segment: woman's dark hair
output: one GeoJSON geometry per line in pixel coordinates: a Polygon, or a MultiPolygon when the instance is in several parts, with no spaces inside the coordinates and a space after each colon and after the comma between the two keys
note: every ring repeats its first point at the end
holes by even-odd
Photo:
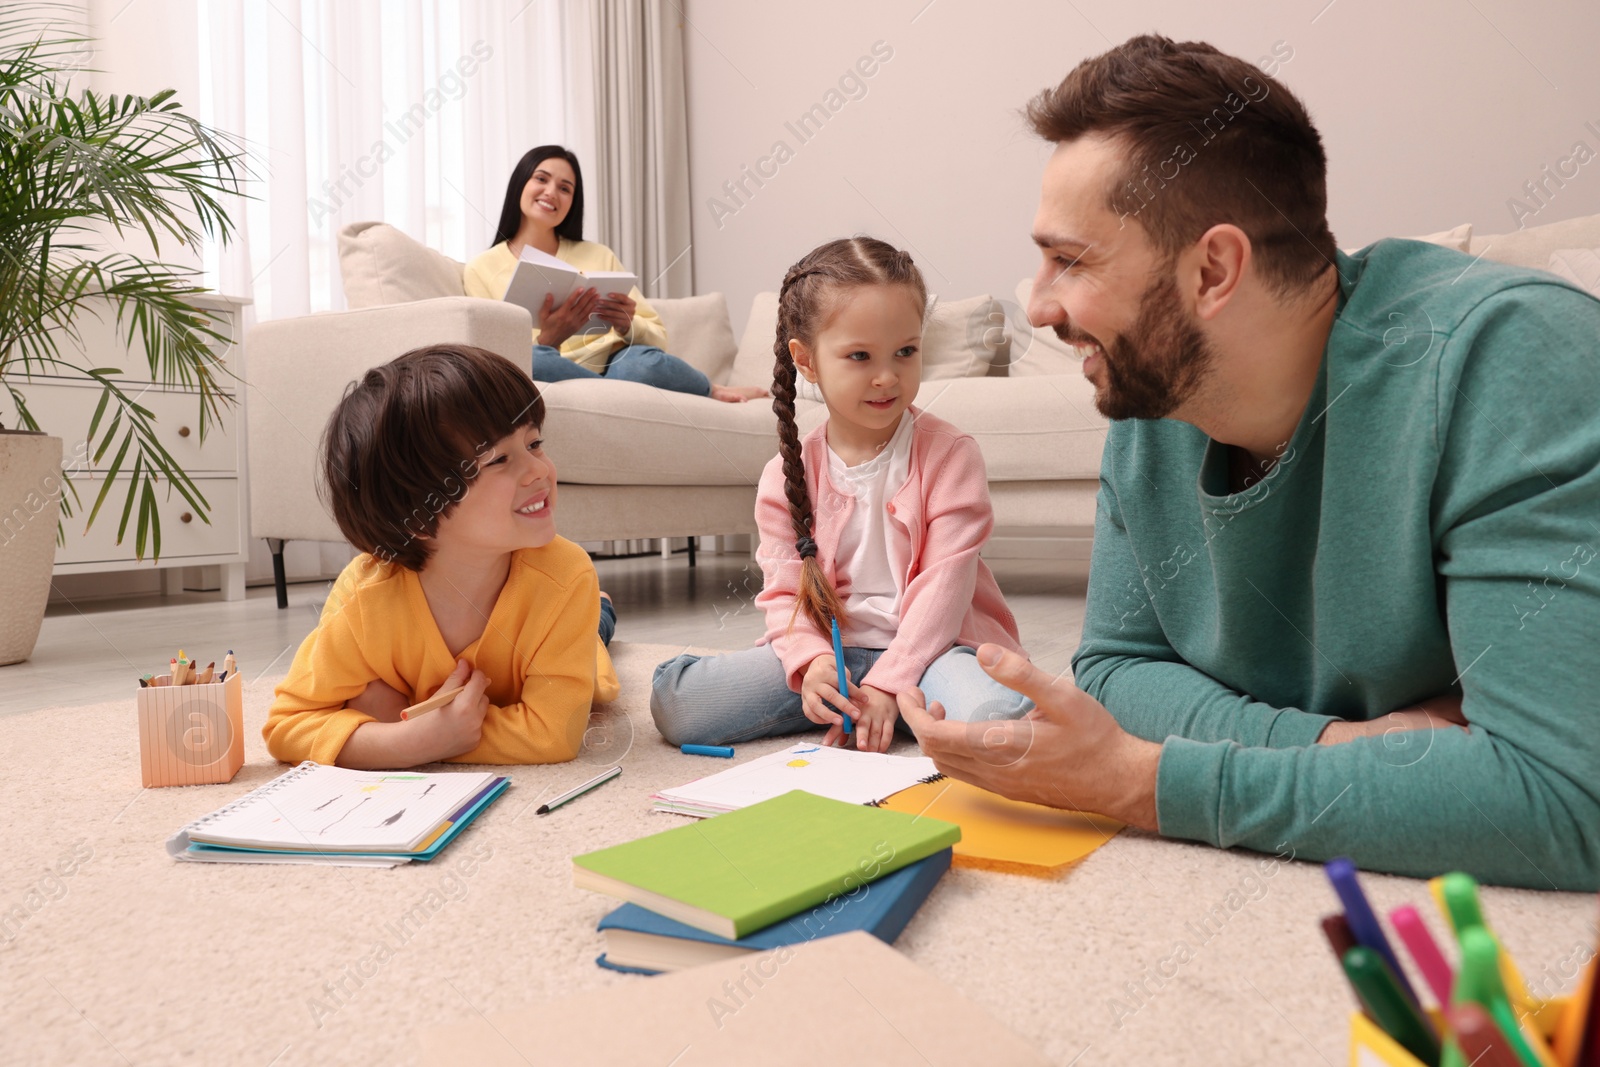
{"type": "Polygon", "coordinates": [[[420,572],[426,564],[440,522],[469,491],[485,451],[518,428],[543,426],[544,401],[525,370],[495,353],[467,345],[439,344],[418,348],[368,372],[347,387],[322,434],[319,492],[348,542],[380,560],[420,572]]]}
{"type": "Polygon", "coordinates": [[[1280,294],[1291,295],[1312,283],[1333,261],[1336,243],[1326,220],[1326,158],[1319,134],[1301,102],[1282,84],[1250,64],[1202,42],[1175,42],[1163,36],[1137,36],[1076,66],[1057,87],[1044,90],[1026,106],[1025,117],[1040,138],[1060,144],[1094,133],[1119,139],[1128,149],[1121,171],[1107,191],[1108,207],[1123,219],[1133,215],[1157,247],[1170,256],[1193,243],[1214,224],[1233,223],[1249,236],[1263,279],[1280,294]]]}
{"type": "Polygon", "coordinates": [[[552,157],[562,158],[571,166],[574,176],[574,189],[570,210],[556,229],[557,236],[576,242],[583,240],[584,191],[581,167],[575,154],[560,145],[544,145],[529,150],[517,163],[510,177],[500,219],[491,246],[507,241],[519,231],[523,218],[520,206],[521,193],[539,164],[552,157]]]}
{"type": "Polygon", "coordinates": [[[844,605],[816,560],[817,547],[812,536],[814,517],[802,456],[801,443],[795,420],[796,370],[790,349],[791,338],[814,350],[816,336],[837,308],[846,289],[869,285],[901,285],[910,290],[920,314],[927,302],[925,281],[909,254],[873,237],[858,236],[829,242],[813,250],[787,270],[780,290],[774,356],[773,408],[778,418],[778,432],[791,522],[803,567],[792,622],[801,610],[821,632],[829,633],[831,620],[837,619],[842,631],[847,623],[844,605]]]}

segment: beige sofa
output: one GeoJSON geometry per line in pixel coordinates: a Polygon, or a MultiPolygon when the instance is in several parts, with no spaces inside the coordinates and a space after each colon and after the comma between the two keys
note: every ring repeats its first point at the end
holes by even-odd
{"type": "MultiPolygon", "coordinates": [[[[450,341],[478,345],[528,366],[533,322],[526,309],[462,295],[462,266],[381,223],[348,226],[339,236],[348,311],[260,323],[248,333],[251,371],[247,397],[252,535],[269,540],[279,577],[279,604],[286,604],[280,557],[284,540],[343,540],[315,492],[317,446],[324,424],[347,384],[365,370],[420,344],[450,341]]],[[[573,541],[595,541],[753,533],[755,487],[764,466],[778,449],[770,403],[728,404],[626,382],[591,380],[544,384],[547,447],[562,482],[559,529],[573,541]]],[[[959,300],[933,299],[925,334],[925,377],[917,404],[975,435],[986,457],[998,527],[1066,539],[1066,550],[1088,555],[1105,421],[1093,408],[1091,391],[1069,350],[1052,333],[1031,331],[1015,299],[996,300],[986,295],[959,300]]],[[[723,384],[770,384],[777,296],[767,292],[756,297],[742,341],[735,341],[725,300],[718,293],[681,299],[651,299],[668,329],[668,349],[723,384]]],[[[802,433],[823,420],[823,404],[802,394],[796,408],[802,433]]]]}
{"type": "MultiPolygon", "coordinates": [[[[422,343],[451,341],[479,345],[526,366],[531,346],[531,318],[521,307],[462,296],[462,266],[380,223],[349,226],[339,236],[348,311],[261,323],[251,331],[248,412],[252,533],[268,540],[279,568],[279,606],[286,603],[281,576],[282,541],[342,539],[314,492],[316,445],[327,417],[348,382],[365,370],[422,343]]],[[[1070,351],[1050,332],[1029,328],[1023,314],[1032,282],[1024,278],[1008,299],[934,300],[925,335],[925,379],[917,403],[975,436],[985,456],[998,529],[1009,535],[1042,535],[1062,543],[1056,554],[1088,558],[1105,421],[1092,405],[1092,392],[1070,351]]],[[[546,435],[562,484],[559,524],[563,535],[582,542],[753,532],[754,484],[777,447],[772,411],[766,402],[731,405],[625,382],[571,381],[542,386],[547,405],[546,435]]],[[[770,384],[777,298],[771,292],[756,296],[742,340],[735,342],[724,297],[717,293],[683,299],[652,299],[668,329],[669,349],[721,383],[770,384]]],[[[1561,273],[1581,284],[1600,247],[1599,215],[1509,233],[1474,237],[1469,225],[1423,238],[1487,258],[1561,273]]],[[[822,421],[822,404],[802,398],[797,405],[802,432],[822,421]]]]}

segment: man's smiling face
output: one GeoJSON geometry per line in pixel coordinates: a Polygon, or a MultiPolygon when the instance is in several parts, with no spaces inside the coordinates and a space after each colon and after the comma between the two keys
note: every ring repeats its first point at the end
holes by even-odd
{"type": "Polygon", "coordinates": [[[1125,149],[1118,140],[1092,135],[1058,145],[1045,169],[1033,236],[1043,256],[1027,312],[1033,325],[1052,328],[1063,340],[1089,351],[1082,371],[1096,388],[1095,405],[1108,419],[1163,418],[1173,414],[1195,393],[1214,357],[1195,316],[1177,289],[1175,262],[1152,243],[1135,217],[1121,218],[1107,206],[1108,193],[1124,165],[1125,149]]]}

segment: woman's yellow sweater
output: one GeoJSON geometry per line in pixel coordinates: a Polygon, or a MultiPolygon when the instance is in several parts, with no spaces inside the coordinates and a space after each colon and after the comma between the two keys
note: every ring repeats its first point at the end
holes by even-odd
{"type": "MultiPolygon", "coordinates": [[[[488,676],[488,708],[479,745],[449,762],[501,764],[559,762],[573,759],[580,751],[592,704],[615,700],[620,687],[608,653],[598,640],[599,591],[597,575],[587,554],[574,543],[559,537],[545,547],[515,551],[506,581],[481,637],[459,655],[488,676]]],[[[270,754],[282,761],[333,764],[352,732],[374,718],[344,706],[376,678],[418,702],[438,691],[457,663],[436,626],[417,573],[362,553],[347,566],[333,586],[317,626],[302,643],[287,677],[278,686],[263,732],[270,754]]]]}
{"type": "MultiPolygon", "coordinates": [[[[628,345],[646,345],[664,348],[667,340],[666,328],[656,313],[635,286],[629,293],[636,305],[629,336],[625,338],[612,329],[599,336],[574,335],[560,346],[562,356],[597,373],[603,373],[613,352],[628,345]]],[[[502,241],[466,264],[463,281],[466,296],[502,300],[518,261],[502,241]]],[[[561,238],[555,256],[582,271],[627,271],[609,247],[599,243],[561,238]]],[[[537,343],[538,330],[535,326],[532,339],[537,343]]]]}

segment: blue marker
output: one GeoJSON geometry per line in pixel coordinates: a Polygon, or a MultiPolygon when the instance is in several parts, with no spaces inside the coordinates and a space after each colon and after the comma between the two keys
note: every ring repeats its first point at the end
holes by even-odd
{"type": "MultiPolygon", "coordinates": [[[[849,697],[849,682],[845,667],[841,634],[837,618],[833,618],[832,623],[832,641],[839,681],[838,688],[841,696],[848,701],[849,697]]],[[[843,719],[842,730],[845,735],[853,734],[853,724],[850,716],[842,709],[838,709],[843,719]]]]}
{"type": "Polygon", "coordinates": [[[734,747],[690,744],[683,744],[679,747],[683,754],[731,758],[735,753],[734,747]]]}
{"type": "Polygon", "coordinates": [[[1341,902],[1352,934],[1357,942],[1377,952],[1392,971],[1402,989],[1413,1003],[1419,1003],[1417,996],[1406,977],[1380,924],[1357,880],[1356,868],[1350,859],[1341,857],[1329,861],[1325,866],[1325,872],[1341,902]]]}

